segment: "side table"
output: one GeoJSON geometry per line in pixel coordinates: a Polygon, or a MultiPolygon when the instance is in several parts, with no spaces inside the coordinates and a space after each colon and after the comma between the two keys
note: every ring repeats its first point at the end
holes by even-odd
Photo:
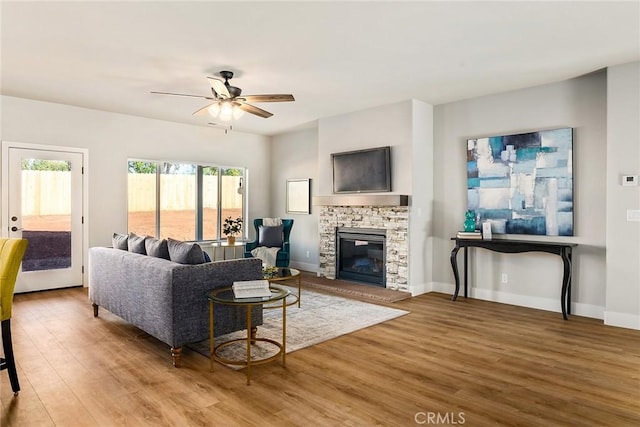
{"type": "Polygon", "coordinates": [[[246,366],[247,385],[250,385],[252,366],[264,364],[277,360],[281,355],[282,359],[282,365],[286,367],[286,298],[290,295],[290,291],[276,286],[270,286],[271,296],[262,298],[235,298],[232,288],[223,288],[210,292],[207,297],[209,301],[209,310],[210,370],[213,371],[214,361],[230,365],[246,366]],[[223,342],[214,347],[214,314],[215,304],[221,304],[233,306],[245,307],[246,313],[247,334],[245,338],[238,338],[223,342]],[[268,338],[251,337],[251,327],[252,307],[272,303],[278,301],[282,301],[282,343],[268,338]],[[246,357],[241,360],[231,360],[218,356],[217,352],[222,348],[242,341],[246,341],[246,357]],[[263,359],[252,360],[251,353],[252,344],[257,341],[267,342],[275,345],[278,349],[278,353],[263,359]]]}
{"type": "Polygon", "coordinates": [[[278,282],[284,282],[290,280],[297,280],[298,295],[292,295],[296,297],[294,301],[286,305],[294,305],[297,301],[298,307],[300,307],[301,291],[301,275],[299,270],[291,268],[275,267],[278,269],[271,272],[263,272],[263,278],[271,283],[278,282]]]}
{"type": "Polygon", "coordinates": [[[221,250],[222,254],[222,260],[227,260],[227,249],[232,247],[233,253],[233,259],[239,258],[237,252],[240,248],[240,258],[243,256],[245,243],[243,242],[235,242],[234,244],[230,244],[226,242],[215,242],[211,244],[212,250],[212,261],[218,260],[218,251],[221,250]]]}

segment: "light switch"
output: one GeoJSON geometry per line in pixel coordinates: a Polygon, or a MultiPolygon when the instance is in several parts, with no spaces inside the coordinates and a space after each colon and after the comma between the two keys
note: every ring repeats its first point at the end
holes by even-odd
{"type": "Polygon", "coordinates": [[[636,210],[628,209],[627,212],[627,221],[640,221],[640,210],[636,210]]]}

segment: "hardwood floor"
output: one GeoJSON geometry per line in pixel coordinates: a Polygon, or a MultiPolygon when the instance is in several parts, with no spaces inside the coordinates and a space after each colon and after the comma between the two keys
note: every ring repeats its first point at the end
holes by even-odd
{"type": "Polygon", "coordinates": [[[180,370],[172,367],[168,347],[104,310],[95,319],[84,288],[16,295],[12,326],[22,392],[14,399],[6,372],[0,372],[1,426],[214,426],[403,426],[435,424],[553,426],[640,426],[640,331],[603,326],[601,321],[573,316],[565,322],[560,314],[470,299],[452,303],[447,295],[433,293],[387,305],[411,311],[411,314],[288,355],[286,369],[277,363],[254,368],[251,386],[246,386],[244,373],[219,366],[210,374],[206,358],[185,348],[180,370]]]}

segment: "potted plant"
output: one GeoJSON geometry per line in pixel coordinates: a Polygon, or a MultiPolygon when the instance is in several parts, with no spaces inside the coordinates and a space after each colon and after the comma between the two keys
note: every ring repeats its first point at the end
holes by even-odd
{"type": "Polygon", "coordinates": [[[240,233],[242,229],[242,217],[238,217],[234,219],[230,216],[225,219],[223,225],[223,234],[227,237],[227,241],[229,245],[235,245],[235,238],[236,234],[240,233]]]}

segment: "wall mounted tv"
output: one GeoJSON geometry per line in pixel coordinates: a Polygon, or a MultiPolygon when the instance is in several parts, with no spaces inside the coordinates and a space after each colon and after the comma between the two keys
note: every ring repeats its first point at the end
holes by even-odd
{"type": "Polygon", "coordinates": [[[333,171],[333,193],[341,193],[380,192],[391,192],[391,184],[390,146],[331,154],[331,159],[333,171]]]}

